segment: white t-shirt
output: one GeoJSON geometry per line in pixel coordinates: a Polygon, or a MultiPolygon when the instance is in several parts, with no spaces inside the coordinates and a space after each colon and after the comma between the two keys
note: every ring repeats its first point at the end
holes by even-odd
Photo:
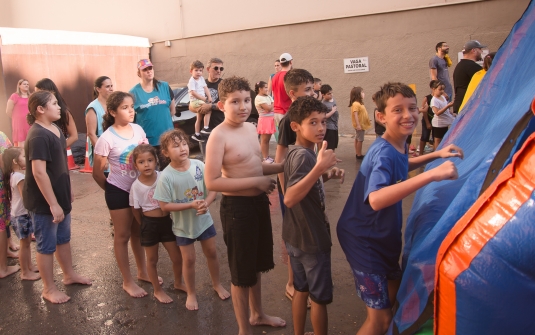
{"type": "Polygon", "coordinates": [[[153,199],[154,194],[157,183],[160,176],[160,172],[155,170],[157,177],[155,181],[152,185],[148,186],[144,184],[138,179],[134,181],[131,187],[129,197],[129,204],[136,209],[142,208],[142,212],[147,212],[155,209],[160,208],[158,200],[153,199]]]}
{"type": "MultiPolygon", "coordinates": [[[[190,168],[186,171],[177,171],[170,164],[161,172],[161,176],[158,181],[153,197],[160,201],[170,203],[189,203],[195,200],[206,199],[208,191],[205,186],[204,179],[204,163],[198,160],[190,159],[190,168]]],[[[194,239],[201,235],[207,229],[214,223],[209,212],[198,216],[196,209],[188,209],[181,211],[171,211],[171,216],[173,223],[173,232],[176,236],[194,239]]]]}
{"type": "MultiPolygon", "coordinates": [[[[432,120],[432,126],[438,128],[447,127],[451,125],[454,121],[454,117],[451,112],[451,108],[448,108],[445,112],[437,116],[436,113],[432,120]]],[[[439,110],[444,108],[448,103],[444,97],[437,98],[433,96],[431,103],[431,107],[435,107],[439,110]]]]}
{"type": "Polygon", "coordinates": [[[255,98],[255,105],[260,117],[263,117],[274,116],[274,114],[273,110],[271,111],[264,111],[261,106],[261,104],[273,105],[273,99],[271,96],[267,96],[257,95],[255,98]]]}
{"type": "Polygon", "coordinates": [[[19,182],[24,181],[25,175],[19,172],[13,172],[10,178],[11,196],[12,194],[11,201],[11,217],[15,217],[25,215],[29,213],[24,206],[23,202],[22,197],[17,186],[19,182]]]}
{"type": "Polygon", "coordinates": [[[138,124],[129,123],[133,130],[133,136],[129,140],[118,135],[112,126],[107,129],[101,136],[96,143],[94,153],[108,158],[110,172],[107,179],[109,183],[129,193],[132,183],[136,180],[139,172],[135,169],[132,154],[135,147],[140,144],[148,144],[145,132],[138,124]]]}
{"type": "Polygon", "coordinates": [[[205,92],[204,91],[204,87],[208,86],[207,85],[204,78],[201,76],[200,78],[196,80],[192,77],[190,78],[187,86],[190,97],[190,100],[199,100],[191,94],[191,91],[194,91],[201,96],[206,98],[205,92]]]}

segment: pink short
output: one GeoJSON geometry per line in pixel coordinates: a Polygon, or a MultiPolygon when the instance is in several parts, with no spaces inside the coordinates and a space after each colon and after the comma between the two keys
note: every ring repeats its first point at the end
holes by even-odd
{"type": "Polygon", "coordinates": [[[276,132],[274,120],[274,116],[267,116],[263,117],[259,117],[258,122],[257,129],[257,133],[260,134],[273,134],[276,132]]]}

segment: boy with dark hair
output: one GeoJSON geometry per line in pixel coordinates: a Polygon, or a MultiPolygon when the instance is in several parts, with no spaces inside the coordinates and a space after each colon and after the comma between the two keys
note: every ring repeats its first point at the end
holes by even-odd
{"type": "Polygon", "coordinates": [[[327,148],[327,144],[323,139],[325,134],[327,107],[313,97],[305,96],[293,102],[286,117],[290,117],[292,130],[297,134],[296,146],[289,151],[284,165],[285,185],[285,197],[284,202],[288,208],[284,217],[282,233],[290,259],[291,268],[294,274],[294,285],[295,291],[292,303],[292,313],[294,324],[294,334],[304,334],[305,323],[307,311],[307,300],[310,294],[311,302],[311,320],[315,335],[327,334],[328,328],[327,304],[332,303],[333,291],[331,271],[331,243],[330,225],[325,213],[325,195],[322,182],[332,179],[340,179],[343,183],[344,169],[330,168],[336,164],[336,157],[333,151],[327,148]],[[323,142],[316,159],[314,146],[323,142]]]}
{"type": "Polygon", "coordinates": [[[330,85],[326,84],[321,86],[320,91],[322,95],[322,103],[326,106],[328,110],[327,115],[327,129],[325,135],[325,139],[327,142],[327,148],[334,151],[338,145],[338,126],[339,114],[337,110],[336,102],[333,97],[332,88],[330,85]]]}
{"type": "Polygon", "coordinates": [[[393,316],[392,311],[401,278],[399,263],[402,243],[402,199],[433,181],[452,180],[457,178],[457,170],[453,162],[447,161],[435,168],[408,179],[408,172],[438,158],[463,157],[463,151],[453,144],[427,155],[412,158],[408,157],[407,137],[412,133],[417,125],[419,112],[415,94],[409,86],[399,83],[386,83],[375,96],[378,111],[376,114],[380,122],[386,126],[385,134],[373,143],[363,161],[337,226],[337,233],[339,241],[354,274],[357,293],[367,306],[367,318],[357,334],[383,334],[387,331],[393,316]]]}
{"type": "Polygon", "coordinates": [[[313,85],[314,93],[314,97],[319,100],[322,101],[322,95],[320,90],[322,85],[322,80],[319,78],[314,78],[314,87],[313,85]]]}
{"type": "Polygon", "coordinates": [[[221,81],[219,88],[219,99],[218,106],[225,114],[225,120],[211,132],[206,149],[205,182],[209,190],[222,193],[220,213],[231,276],[231,294],[240,334],[252,334],[251,326],[260,325],[267,325],[275,327],[283,327],[287,324],[280,318],[267,315],[262,311],[261,294],[261,273],[274,269],[273,252],[273,243],[268,194],[275,188],[275,181],[267,176],[282,171],[282,164],[261,163],[262,159],[255,126],[246,121],[252,109],[249,83],[245,78],[231,77],[221,81]]]}
{"type": "Polygon", "coordinates": [[[204,68],[203,63],[196,59],[190,66],[190,72],[193,76],[189,79],[188,86],[188,90],[190,97],[189,109],[197,114],[197,117],[195,125],[195,133],[191,138],[196,141],[200,142],[205,141],[206,137],[200,134],[208,134],[212,131],[209,127],[210,117],[210,112],[205,111],[201,112],[201,106],[207,103],[212,103],[212,99],[206,83],[202,76],[204,68]],[[200,129],[202,121],[204,121],[204,126],[203,130],[200,129]]]}

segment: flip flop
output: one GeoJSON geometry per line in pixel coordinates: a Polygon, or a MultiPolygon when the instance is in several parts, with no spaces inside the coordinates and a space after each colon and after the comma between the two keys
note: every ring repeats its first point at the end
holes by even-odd
{"type": "MultiPolygon", "coordinates": [[[[293,301],[293,295],[291,295],[289,291],[286,290],[285,295],[290,301],[293,301]]],[[[311,301],[309,296],[307,299],[307,309],[310,309],[311,307],[311,301]]]]}

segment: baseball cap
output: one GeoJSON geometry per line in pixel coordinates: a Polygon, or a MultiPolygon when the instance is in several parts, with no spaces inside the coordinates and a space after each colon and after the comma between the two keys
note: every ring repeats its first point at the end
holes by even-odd
{"type": "Polygon", "coordinates": [[[292,57],[289,53],[284,53],[282,54],[281,54],[279,58],[280,62],[288,62],[294,59],[292,57]]]}
{"type": "Polygon", "coordinates": [[[142,70],[148,67],[152,67],[153,65],[149,59],[143,59],[138,62],[137,67],[140,70],[142,70]]]}
{"type": "Polygon", "coordinates": [[[465,44],[463,48],[463,52],[465,51],[469,51],[473,49],[480,48],[484,48],[488,47],[485,45],[481,45],[479,41],[475,40],[470,40],[465,44]]]}

